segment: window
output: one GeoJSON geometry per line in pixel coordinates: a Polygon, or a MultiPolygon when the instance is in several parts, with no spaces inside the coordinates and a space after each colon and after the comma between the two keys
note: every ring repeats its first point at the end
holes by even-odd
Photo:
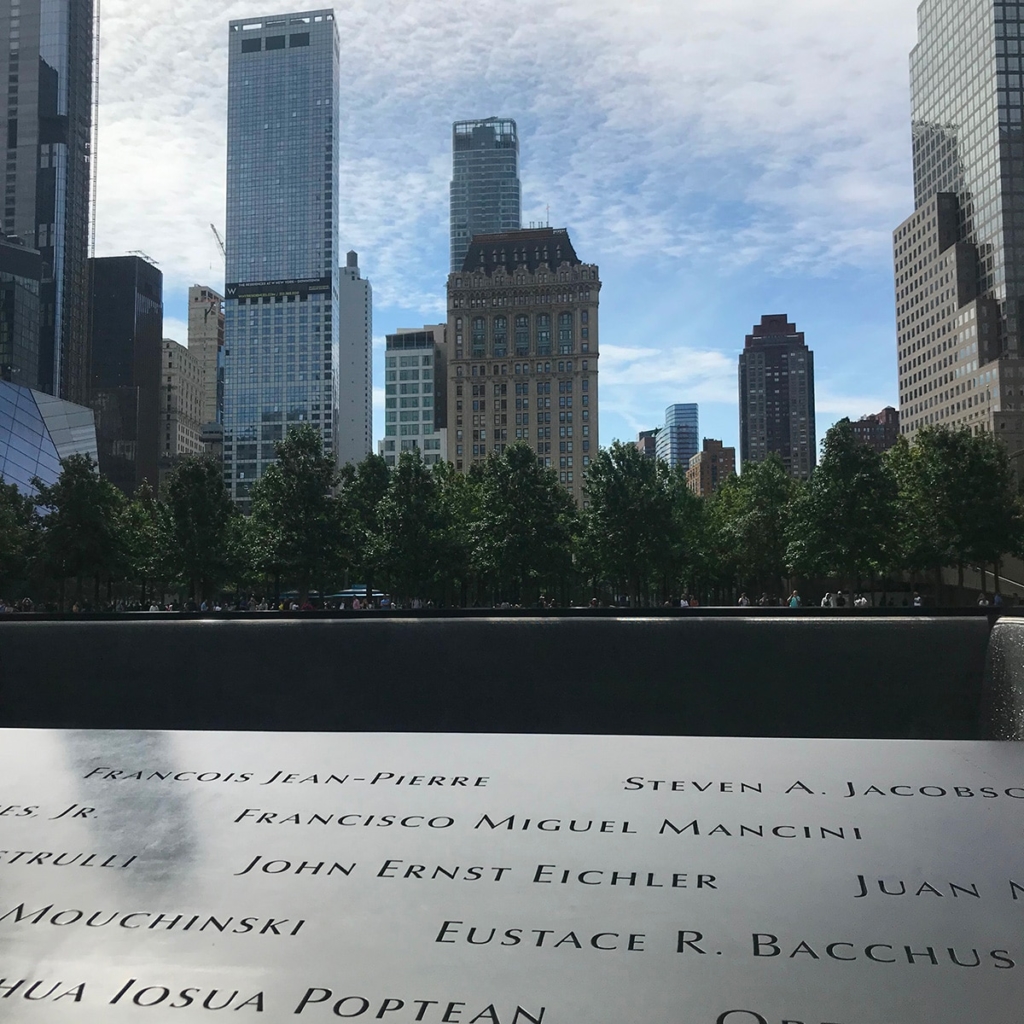
{"type": "Polygon", "coordinates": [[[485,356],[486,332],[486,322],[483,317],[473,318],[471,339],[472,345],[472,355],[479,358],[485,356]]]}
{"type": "Polygon", "coordinates": [[[559,354],[571,353],[573,349],[573,314],[570,312],[559,313],[558,324],[559,354]]]}
{"type": "Polygon", "coordinates": [[[515,319],[515,355],[522,356],[529,354],[529,321],[527,315],[518,315],[515,319]]]}
{"type": "Polygon", "coordinates": [[[262,48],[262,40],[258,38],[254,39],[243,39],[241,43],[241,53],[259,52],[262,48]]]}
{"type": "Polygon", "coordinates": [[[285,48],[285,36],[279,36],[267,37],[265,41],[266,45],[266,50],[277,50],[285,48]]]}
{"type": "Polygon", "coordinates": [[[537,355],[551,355],[551,319],[549,314],[537,314],[537,355]]]}
{"type": "Polygon", "coordinates": [[[289,43],[290,47],[310,46],[310,37],[309,33],[296,33],[289,36],[289,43]]]}
{"type": "Polygon", "coordinates": [[[504,358],[507,354],[507,337],[508,329],[507,318],[503,316],[496,316],[493,322],[493,356],[500,358],[504,358]]]}

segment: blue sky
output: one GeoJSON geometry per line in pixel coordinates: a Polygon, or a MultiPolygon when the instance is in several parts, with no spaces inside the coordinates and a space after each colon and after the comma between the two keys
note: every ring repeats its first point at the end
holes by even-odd
{"type": "MultiPolygon", "coordinates": [[[[698,401],[703,435],[737,443],[736,362],[745,335],[764,313],[788,313],[815,352],[819,437],[840,416],[857,417],[897,401],[890,231],[912,211],[907,55],[916,35],[914,0],[635,0],[518,0],[513,4],[481,4],[475,0],[351,0],[336,9],[342,44],[340,224],[342,251],[354,248],[375,292],[375,438],[382,436],[381,351],[386,332],[443,320],[447,264],[451,121],[489,115],[514,116],[520,128],[524,218],[568,227],[580,257],[601,267],[601,443],[659,424],[669,403],[698,401]]],[[[165,272],[166,335],[185,341],[186,290],[191,283],[223,284],[223,267],[208,223],[223,227],[227,20],[282,12],[283,8],[220,0],[104,0],[101,58],[98,255],[144,249],[165,272]]]]}

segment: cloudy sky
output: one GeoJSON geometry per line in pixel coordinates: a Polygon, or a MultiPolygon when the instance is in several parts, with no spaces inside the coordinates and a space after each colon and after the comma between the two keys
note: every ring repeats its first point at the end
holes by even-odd
{"type": "MultiPolygon", "coordinates": [[[[789,313],[815,353],[819,437],[835,419],[874,412],[897,401],[890,233],[912,210],[907,56],[915,36],[916,0],[574,0],[483,3],[473,0],[351,0],[336,9],[342,44],[340,224],[342,252],[353,247],[374,287],[376,438],[382,436],[381,350],[388,331],[443,320],[447,264],[451,121],[499,114],[518,120],[524,220],[568,227],[578,253],[601,269],[601,440],[604,445],[660,423],[668,403],[699,402],[702,434],[737,443],[736,361],[745,335],[764,313],[789,313]]],[[[248,0],[104,0],[102,26],[97,250],[101,256],[143,249],[165,272],[166,335],[185,341],[186,290],[191,283],[223,284],[223,267],[209,224],[224,225],[227,20],[283,12],[248,0]]]]}

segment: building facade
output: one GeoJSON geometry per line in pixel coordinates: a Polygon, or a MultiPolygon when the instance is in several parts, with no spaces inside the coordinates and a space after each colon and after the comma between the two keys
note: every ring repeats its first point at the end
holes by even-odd
{"type": "Polygon", "coordinates": [[[470,244],[476,235],[501,233],[518,230],[521,226],[521,187],[518,175],[519,143],[516,122],[510,119],[492,117],[487,119],[454,122],[452,136],[453,172],[450,188],[450,272],[461,271],[470,244]]]}
{"type": "Polygon", "coordinates": [[[171,339],[164,339],[162,345],[159,440],[160,444],[160,487],[179,458],[186,456],[205,454],[203,418],[206,394],[203,363],[190,349],[171,339]]]}
{"type": "Polygon", "coordinates": [[[224,458],[225,482],[233,499],[246,507],[252,485],[276,459],[276,445],[293,425],[310,422],[321,434],[325,453],[337,459],[339,394],[337,202],[337,116],[339,92],[339,40],[333,10],[324,10],[229,22],[225,333],[224,458]]]}
{"type": "Polygon", "coordinates": [[[40,390],[80,403],[86,402],[89,376],[88,333],[88,265],[94,16],[93,0],[12,0],[0,16],[0,66],[5,66],[7,87],[6,180],[2,235],[16,237],[41,254],[40,313],[37,378],[40,390]]]}
{"type": "Polygon", "coordinates": [[[38,493],[33,481],[36,477],[45,485],[54,485],[60,477],[62,460],[74,454],[84,454],[96,461],[98,453],[94,415],[91,410],[37,391],[0,380],[0,481],[7,484],[15,484],[22,493],[30,496],[38,493]]]}
{"type": "Polygon", "coordinates": [[[162,272],[141,256],[130,256],[90,259],[92,325],[90,406],[95,411],[100,472],[129,496],[146,480],[155,491],[158,487],[161,363],[163,332],[162,272]]]}
{"type": "Polygon", "coordinates": [[[415,329],[402,329],[386,337],[385,370],[385,437],[380,445],[380,451],[389,467],[395,467],[402,452],[419,449],[425,464],[432,465],[447,459],[447,362],[446,325],[442,324],[415,329]]]}
{"type": "Polygon", "coordinates": [[[340,360],[338,369],[339,383],[339,416],[337,456],[339,463],[358,463],[372,451],[372,288],[369,281],[361,276],[357,252],[349,251],[346,258],[346,265],[340,269],[338,327],[340,360]]]}
{"type": "Polygon", "coordinates": [[[736,449],[724,446],[721,440],[703,439],[702,450],[691,457],[687,471],[687,485],[692,492],[702,497],[707,497],[714,493],[728,478],[736,473],[736,449]]]}
{"type": "Polygon", "coordinates": [[[934,424],[993,432],[1016,450],[1024,444],[1024,366],[1021,361],[1022,301],[1024,294],[1024,101],[1020,87],[1023,55],[1019,43],[1024,17],[1018,5],[986,0],[953,3],[925,0],[918,10],[919,37],[910,59],[915,212],[894,233],[893,247],[898,328],[897,349],[902,433],[912,439],[922,427],[934,424]]]}
{"type": "Polygon", "coordinates": [[[745,340],[745,347],[739,358],[740,452],[742,463],[763,461],[773,454],[779,455],[792,477],[808,480],[816,464],[816,440],[813,354],[805,344],[804,334],[783,314],[763,316],[761,322],[745,340]]]}
{"type": "Polygon", "coordinates": [[[699,450],[699,410],[697,404],[673,404],[666,409],[664,425],[656,436],[656,456],[671,468],[678,466],[688,467],[690,460],[699,450]]]}
{"type": "Polygon", "coordinates": [[[599,432],[598,385],[600,279],[597,266],[581,262],[565,229],[545,228],[478,236],[472,241],[461,270],[448,276],[448,459],[463,473],[517,439],[531,444],[541,465],[555,470],[561,483],[582,503],[584,477],[592,456],[597,452],[599,432]]]}
{"type": "Polygon", "coordinates": [[[0,241],[0,380],[5,380],[30,388],[38,389],[39,385],[41,258],[39,252],[11,242],[0,241]]]}
{"type": "Polygon", "coordinates": [[[899,413],[894,407],[888,406],[876,414],[865,416],[856,421],[851,421],[851,427],[858,440],[881,453],[894,446],[900,434],[899,413]]]}
{"type": "Polygon", "coordinates": [[[653,459],[657,457],[657,437],[662,428],[656,428],[652,430],[639,432],[637,441],[633,443],[644,457],[653,459]]]}
{"type": "Polygon", "coordinates": [[[188,352],[198,362],[202,376],[202,406],[199,419],[204,431],[209,434],[211,427],[222,432],[223,424],[224,372],[224,346],[225,340],[223,296],[209,286],[195,285],[189,288],[188,299],[188,352]]]}

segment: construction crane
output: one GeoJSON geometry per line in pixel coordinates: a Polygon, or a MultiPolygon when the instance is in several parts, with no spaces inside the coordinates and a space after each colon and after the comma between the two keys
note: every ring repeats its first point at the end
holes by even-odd
{"type": "Polygon", "coordinates": [[[226,259],[226,251],[224,242],[217,228],[210,222],[210,228],[213,233],[217,243],[217,245],[222,255],[226,259]]]}

